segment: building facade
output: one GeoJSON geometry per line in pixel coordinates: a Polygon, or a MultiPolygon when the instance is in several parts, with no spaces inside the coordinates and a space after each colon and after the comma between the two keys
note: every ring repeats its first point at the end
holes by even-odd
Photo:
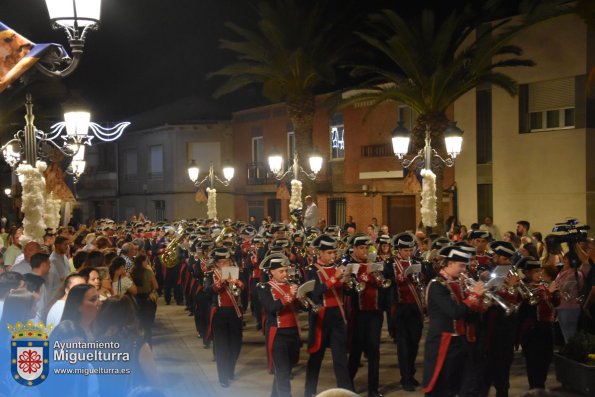
{"type": "MultiPolygon", "coordinates": [[[[336,113],[330,115],[323,104],[324,96],[317,98],[318,104],[314,118],[313,141],[316,150],[323,155],[323,168],[316,178],[317,198],[320,219],[328,225],[344,225],[347,216],[352,216],[361,231],[375,217],[379,224],[386,223],[392,231],[415,230],[420,221],[419,210],[420,203],[418,178],[413,173],[407,177],[392,151],[391,132],[400,118],[410,126],[416,117],[409,108],[395,103],[384,104],[370,114],[367,104],[347,107],[336,113]]],[[[234,156],[236,167],[240,170],[244,165],[245,173],[234,181],[235,194],[235,213],[241,218],[270,216],[275,220],[288,220],[288,197],[279,194],[280,183],[268,171],[268,156],[275,150],[280,150],[283,154],[287,169],[292,163],[294,148],[294,131],[283,103],[234,113],[232,123],[234,142],[234,156]]],[[[443,203],[447,215],[453,212],[453,195],[447,192],[444,196],[443,203]]],[[[453,185],[453,171],[447,170],[444,182],[445,191],[453,185]]],[[[308,171],[307,153],[301,154],[300,163],[308,171]]],[[[282,182],[289,188],[289,176],[282,182]]]]}
{"type": "MultiPolygon", "coordinates": [[[[220,173],[224,163],[232,158],[232,140],[230,124],[226,122],[205,122],[188,124],[168,125],[138,130],[134,130],[134,124],[116,142],[95,144],[87,150],[87,168],[77,187],[78,203],[74,216],[80,220],[107,218],[123,220],[142,213],[149,219],[157,221],[206,217],[206,202],[196,202],[196,189],[188,177],[187,168],[193,158],[199,167],[201,180],[208,173],[209,165],[213,164],[216,173],[220,173]]],[[[232,187],[227,188],[217,185],[217,205],[220,217],[234,217],[232,193],[232,187]]]]}
{"type": "Polygon", "coordinates": [[[586,83],[588,73],[595,67],[595,35],[578,16],[568,15],[544,22],[525,31],[513,42],[524,49],[523,57],[534,60],[537,66],[529,68],[511,68],[505,72],[520,82],[519,96],[512,97],[499,88],[482,87],[468,93],[454,104],[454,117],[465,132],[462,153],[457,159],[456,178],[459,194],[460,220],[466,224],[480,220],[487,215],[493,215],[495,224],[502,230],[513,230],[517,221],[526,219],[532,223],[531,230],[548,234],[555,223],[562,222],[568,217],[577,218],[582,222],[595,226],[595,103],[586,83]]]}

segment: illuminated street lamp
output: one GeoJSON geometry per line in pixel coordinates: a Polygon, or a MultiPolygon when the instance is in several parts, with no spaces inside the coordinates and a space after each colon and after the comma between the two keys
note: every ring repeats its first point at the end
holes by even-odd
{"type": "Polygon", "coordinates": [[[311,171],[310,173],[304,170],[299,164],[298,153],[294,152],[292,167],[287,170],[288,171],[283,172],[283,157],[279,152],[275,151],[268,157],[269,167],[277,180],[281,180],[291,173],[293,174],[293,179],[298,181],[299,173],[300,171],[311,180],[315,180],[318,173],[321,169],[323,160],[321,156],[317,154],[312,154],[309,158],[309,163],[311,171]]]}
{"type": "Polygon", "coordinates": [[[46,0],[50,20],[54,29],[61,29],[66,33],[73,58],[64,53],[56,54],[56,58],[51,67],[40,63],[35,66],[44,74],[51,77],[65,77],[72,73],[77,67],[83,54],[83,50],[87,33],[92,30],[97,30],[100,18],[101,4],[101,0],[46,0]]]}
{"type": "Polygon", "coordinates": [[[430,129],[426,126],[425,146],[420,149],[415,157],[407,160],[404,156],[408,153],[411,132],[404,126],[403,121],[399,121],[397,126],[392,132],[392,139],[393,151],[400,161],[404,168],[409,168],[412,164],[417,163],[427,169],[431,169],[432,160],[437,159],[443,164],[449,167],[453,167],[455,158],[460,154],[462,145],[462,137],[463,131],[456,126],[456,122],[449,122],[444,134],[446,150],[449,156],[444,159],[431,147],[430,129]]]}
{"type": "Polygon", "coordinates": [[[94,137],[106,142],[112,141],[120,137],[130,122],[122,122],[111,128],[104,128],[97,124],[90,121],[90,113],[86,111],[69,112],[65,113],[65,121],[53,125],[49,134],[37,129],[34,124],[33,105],[31,95],[27,93],[25,102],[26,112],[26,124],[23,130],[16,132],[13,138],[0,148],[5,160],[15,170],[22,161],[34,166],[38,159],[48,157],[47,149],[44,150],[44,144],[59,150],[63,155],[74,158],[66,172],[74,177],[75,184],[85,170],[85,145],[90,145],[94,137]],[[67,134],[61,135],[65,129],[67,134]],[[62,142],[58,142],[58,138],[62,138],[62,142]]]}
{"type": "Polygon", "coordinates": [[[292,174],[291,187],[291,196],[289,202],[290,215],[296,224],[300,225],[300,220],[302,208],[301,194],[302,190],[302,183],[298,179],[300,171],[310,180],[315,180],[322,167],[323,158],[316,153],[311,154],[309,158],[310,172],[305,171],[299,164],[299,160],[297,151],[294,152],[293,160],[293,164],[288,170],[284,172],[283,167],[283,157],[278,151],[274,150],[268,159],[270,169],[276,179],[280,181],[284,179],[287,175],[292,174]]]}
{"type": "Polygon", "coordinates": [[[432,171],[432,165],[439,166],[445,165],[450,168],[454,165],[455,159],[461,152],[463,131],[456,126],[456,122],[449,122],[447,127],[444,133],[445,145],[448,157],[442,158],[431,146],[430,128],[426,125],[425,140],[425,144],[412,159],[406,159],[405,156],[408,152],[411,132],[403,125],[403,122],[399,121],[398,125],[392,132],[392,139],[393,151],[402,164],[403,168],[408,169],[413,163],[417,168],[421,167],[422,183],[421,217],[424,225],[430,228],[436,226],[436,219],[437,215],[436,206],[436,176],[432,171]]]}
{"type": "Polygon", "coordinates": [[[199,168],[196,163],[194,159],[192,159],[188,167],[188,175],[191,180],[196,187],[198,187],[208,180],[209,182],[209,187],[213,189],[214,182],[215,180],[219,182],[225,186],[228,186],[231,180],[234,176],[235,171],[233,167],[229,166],[223,167],[223,171],[224,179],[220,179],[214,172],[213,163],[210,164],[209,171],[205,178],[199,181],[199,168]]]}
{"type": "Polygon", "coordinates": [[[203,180],[199,180],[200,169],[193,158],[187,169],[189,178],[197,188],[198,187],[208,180],[209,182],[209,186],[206,190],[208,195],[207,202],[207,216],[212,219],[217,219],[216,198],[216,189],[213,188],[215,180],[227,187],[234,176],[235,171],[233,167],[229,166],[223,167],[224,180],[220,179],[214,172],[214,168],[211,162],[208,173],[203,180]]]}

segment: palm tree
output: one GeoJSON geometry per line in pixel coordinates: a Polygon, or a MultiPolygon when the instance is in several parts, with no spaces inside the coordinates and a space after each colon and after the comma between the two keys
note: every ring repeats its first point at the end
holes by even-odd
{"type": "MultiPolygon", "coordinates": [[[[329,8],[327,2],[312,0],[275,0],[266,2],[260,2],[257,7],[258,19],[255,30],[247,29],[232,23],[226,23],[227,27],[241,38],[240,41],[220,40],[221,48],[236,52],[237,61],[209,75],[212,76],[225,76],[229,79],[214,92],[216,98],[252,84],[262,85],[262,95],[274,102],[285,101],[289,117],[295,129],[296,151],[302,160],[313,150],[312,132],[315,109],[315,89],[324,83],[335,84],[335,68],[351,41],[345,33],[354,26],[352,20],[361,14],[349,12],[348,2],[343,3],[340,10],[329,8]]],[[[304,187],[304,192],[315,195],[315,184],[309,181],[304,187]]]]}
{"type": "MultiPolygon", "coordinates": [[[[555,14],[560,10],[544,6],[535,6],[520,18],[501,18],[500,11],[503,5],[503,0],[485,1],[478,9],[470,4],[440,21],[432,10],[424,10],[417,19],[405,19],[390,9],[370,16],[370,21],[377,34],[357,34],[370,46],[383,54],[387,64],[380,66],[376,63],[356,66],[351,70],[354,76],[369,76],[363,92],[344,101],[343,106],[358,102],[371,102],[370,111],[386,101],[394,101],[408,105],[420,115],[412,131],[414,152],[423,147],[426,128],[430,130],[430,135],[438,150],[443,152],[443,134],[448,122],[446,111],[458,98],[481,84],[487,83],[502,88],[511,95],[517,95],[517,82],[503,72],[502,68],[534,65],[534,61],[519,58],[523,49],[510,43],[514,36],[524,28],[555,14]]],[[[442,169],[437,169],[437,187],[442,185],[442,169]]],[[[442,223],[442,211],[438,207],[438,225],[442,223]]]]}

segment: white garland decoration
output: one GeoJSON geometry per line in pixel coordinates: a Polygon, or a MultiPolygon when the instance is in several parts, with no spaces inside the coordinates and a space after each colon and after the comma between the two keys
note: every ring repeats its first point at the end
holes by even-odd
{"type": "Polygon", "coordinates": [[[297,209],[303,208],[302,203],[301,197],[302,193],[302,182],[298,180],[294,179],[291,182],[291,194],[289,206],[290,211],[297,209]]]}
{"type": "Polygon", "coordinates": [[[208,195],[207,204],[207,217],[211,219],[216,219],[217,217],[216,200],[216,189],[212,188],[207,188],[206,190],[208,195]]]}
{"type": "Polygon", "coordinates": [[[21,164],[17,169],[17,173],[22,186],[22,205],[21,210],[24,214],[23,227],[24,231],[21,240],[23,246],[31,241],[35,241],[41,244],[43,243],[43,236],[45,235],[46,225],[44,220],[45,198],[45,180],[42,174],[47,167],[45,162],[38,161],[35,168],[28,164],[21,164]]]}
{"type": "Polygon", "coordinates": [[[422,182],[421,203],[421,216],[424,226],[429,227],[433,227],[437,225],[436,218],[437,220],[437,211],[436,206],[437,202],[436,193],[436,175],[429,169],[421,169],[422,182]]]}
{"type": "Polygon", "coordinates": [[[61,200],[54,198],[53,192],[51,192],[46,196],[45,205],[45,210],[44,219],[46,224],[48,228],[53,229],[54,231],[58,229],[60,222],[60,216],[61,200]]]}

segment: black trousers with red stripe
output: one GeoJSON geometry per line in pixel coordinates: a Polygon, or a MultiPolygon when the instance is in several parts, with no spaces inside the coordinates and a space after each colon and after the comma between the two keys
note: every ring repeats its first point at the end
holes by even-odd
{"type": "MultiPolygon", "coordinates": [[[[469,357],[468,352],[469,345],[464,336],[452,336],[444,362],[432,391],[425,394],[426,396],[437,397],[453,397],[459,395],[462,384],[464,372],[463,370],[469,357]]],[[[435,346],[427,342],[426,348],[430,347],[425,355],[429,358],[424,358],[424,365],[436,365],[436,359],[432,360],[437,353],[431,351],[435,346]]]]}
{"type": "Polygon", "coordinates": [[[300,344],[301,344],[298,330],[295,326],[291,328],[281,328],[277,329],[274,342],[272,348],[272,355],[274,378],[271,395],[273,397],[291,397],[291,389],[290,380],[292,367],[299,361],[300,344]]]}
{"type": "MultiPolygon", "coordinates": [[[[327,347],[331,348],[334,373],[337,383],[337,387],[346,389],[353,390],[353,385],[349,373],[347,362],[347,329],[340,311],[338,307],[331,307],[326,309],[325,315],[322,325],[322,339],[320,348],[317,352],[310,354],[307,364],[305,390],[305,397],[315,396],[322,362],[327,347]]],[[[310,332],[314,332],[314,322],[310,321],[310,332]]],[[[311,320],[314,314],[310,313],[311,320]]]]}
{"type": "Polygon", "coordinates": [[[373,393],[378,392],[379,384],[380,339],[383,320],[383,312],[379,310],[372,310],[370,311],[358,311],[355,316],[355,320],[353,326],[353,332],[351,348],[349,359],[349,366],[350,376],[353,381],[358,370],[362,352],[366,352],[368,361],[368,392],[373,393]]]}
{"type": "Polygon", "coordinates": [[[415,364],[423,327],[423,316],[416,303],[409,303],[401,304],[397,304],[394,316],[395,332],[395,341],[397,345],[397,355],[399,363],[401,379],[401,384],[406,385],[414,385],[414,376],[416,372],[415,364]]]}
{"type": "Polygon", "coordinates": [[[233,307],[219,307],[213,316],[212,325],[213,340],[219,381],[223,383],[227,382],[233,378],[235,374],[235,368],[240,352],[242,344],[242,318],[238,316],[233,307]]]}

